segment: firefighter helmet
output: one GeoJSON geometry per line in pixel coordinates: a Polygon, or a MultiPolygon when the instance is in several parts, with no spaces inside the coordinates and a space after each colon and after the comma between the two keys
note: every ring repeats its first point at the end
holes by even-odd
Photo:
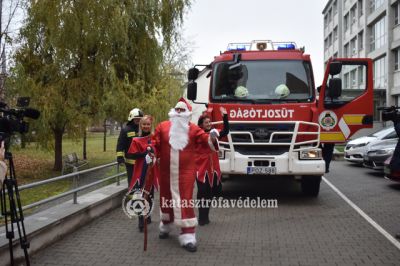
{"type": "Polygon", "coordinates": [[[139,118],[143,117],[143,113],[139,108],[135,108],[131,110],[128,117],[128,121],[132,121],[135,118],[139,118]]]}
{"type": "Polygon", "coordinates": [[[281,98],[283,98],[287,97],[290,93],[290,91],[288,87],[284,84],[281,84],[277,86],[275,90],[275,94],[281,98]]]}
{"type": "Polygon", "coordinates": [[[238,86],[235,90],[235,97],[244,98],[242,97],[247,97],[249,93],[247,88],[243,86],[238,86]]]}

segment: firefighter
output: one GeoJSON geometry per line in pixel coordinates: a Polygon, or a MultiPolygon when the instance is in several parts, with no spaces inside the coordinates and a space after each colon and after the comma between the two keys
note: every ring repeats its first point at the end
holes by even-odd
{"type": "Polygon", "coordinates": [[[130,184],[133,172],[134,165],[136,160],[125,158],[131,143],[132,138],[136,137],[138,133],[139,129],[139,124],[140,120],[143,116],[143,112],[138,108],[135,108],[130,111],[127,124],[121,129],[117,144],[117,150],[116,148],[117,156],[117,160],[118,164],[125,163],[127,173],[128,181],[128,188],[130,184]]]}

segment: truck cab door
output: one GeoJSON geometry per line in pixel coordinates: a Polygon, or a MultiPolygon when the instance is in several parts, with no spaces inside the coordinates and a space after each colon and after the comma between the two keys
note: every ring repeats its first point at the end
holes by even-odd
{"type": "Polygon", "coordinates": [[[335,58],[330,60],[327,65],[323,83],[319,90],[319,98],[317,106],[318,110],[316,119],[321,128],[321,134],[320,139],[322,143],[330,142],[335,143],[344,142],[351,137],[354,133],[363,128],[371,128],[373,125],[373,81],[372,60],[365,58],[335,58]]]}

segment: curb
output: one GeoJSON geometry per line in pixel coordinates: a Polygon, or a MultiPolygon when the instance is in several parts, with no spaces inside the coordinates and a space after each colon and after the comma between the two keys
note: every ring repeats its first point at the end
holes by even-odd
{"type": "MultiPolygon", "coordinates": [[[[115,183],[81,196],[78,199],[78,204],[74,204],[71,200],[25,218],[24,222],[27,238],[30,243],[30,247],[28,250],[30,256],[83,226],[102,215],[120,206],[123,197],[127,189],[127,181],[123,180],[118,187],[115,183]]],[[[0,229],[0,257],[1,265],[10,265],[9,245],[8,240],[5,235],[5,228],[3,225],[0,229]]],[[[25,261],[23,250],[20,248],[18,231],[16,231],[13,241],[14,262],[25,261]]]]}

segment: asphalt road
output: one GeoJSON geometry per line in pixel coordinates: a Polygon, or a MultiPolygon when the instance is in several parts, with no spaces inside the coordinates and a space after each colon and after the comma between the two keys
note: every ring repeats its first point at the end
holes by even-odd
{"type": "Polygon", "coordinates": [[[158,240],[158,225],[159,217],[157,208],[153,213],[153,222],[149,227],[148,252],[143,252],[143,235],[137,231],[137,220],[128,219],[120,208],[104,216],[33,256],[32,265],[215,265],[400,265],[399,241],[392,243],[388,237],[378,230],[379,226],[392,236],[400,231],[400,184],[395,184],[372,171],[340,161],[334,161],[331,166],[331,172],[324,177],[369,217],[370,223],[324,181],[322,182],[319,198],[307,198],[300,193],[300,185],[292,180],[278,177],[260,177],[238,178],[224,182],[223,195],[225,199],[247,199],[277,199],[278,208],[219,208],[211,210],[209,225],[197,228],[198,248],[197,253],[189,253],[178,246],[177,237],[179,231],[175,230],[167,240],[158,240]],[[375,227],[371,223],[377,223],[375,227]]]}

